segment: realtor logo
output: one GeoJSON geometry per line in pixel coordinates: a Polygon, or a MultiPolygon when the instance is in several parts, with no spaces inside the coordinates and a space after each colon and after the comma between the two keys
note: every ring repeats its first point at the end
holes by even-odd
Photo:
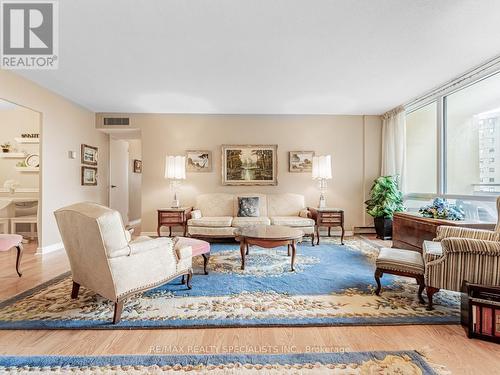
{"type": "Polygon", "coordinates": [[[58,3],[54,1],[32,1],[28,2],[12,1],[2,1],[0,5],[1,13],[1,49],[0,66],[5,69],[57,69],[58,65],[58,3]]]}

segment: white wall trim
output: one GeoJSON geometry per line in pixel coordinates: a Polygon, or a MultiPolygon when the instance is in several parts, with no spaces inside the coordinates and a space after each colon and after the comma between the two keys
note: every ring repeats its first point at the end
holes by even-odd
{"type": "Polygon", "coordinates": [[[42,255],[56,251],[64,249],[64,246],[62,242],[58,242],[60,243],[57,243],[50,245],[38,247],[37,250],[36,254],[38,255],[42,255]]]}
{"type": "MultiPolygon", "coordinates": [[[[16,188],[15,192],[18,193],[39,193],[39,189],[37,188],[16,188]]],[[[1,193],[8,193],[9,191],[9,189],[1,187],[0,190],[1,193]]]]}

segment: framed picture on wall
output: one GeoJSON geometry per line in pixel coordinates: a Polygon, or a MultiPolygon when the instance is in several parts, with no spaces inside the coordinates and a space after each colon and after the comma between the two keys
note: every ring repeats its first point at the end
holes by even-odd
{"type": "Polygon", "coordinates": [[[223,185],[277,185],[277,145],[222,145],[222,181],[223,185]]]}
{"type": "Polygon", "coordinates": [[[136,173],[142,173],[142,160],[134,159],[133,164],[133,172],[136,173]]]}
{"type": "Polygon", "coordinates": [[[81,185],[84,186],[96,186],[97,184],[97,168],[93,167],[82,166],[81,169],[81,185]]]}
{"type": "Polygon", "coordinates": [[[289,151],[289,172],[298,173],[312,173],[312,160],[315,153],[314,151],[289,151]]]}
{"type": "Polygon", "coordinates": [[[97,165],[98,161],[98,148],[84,144],[82,144],[81,147],[81,163],[87,165],[97,165]]]}
{"type": "Polygon", "coordinates": [[[190,150],[186,152],[186,172],[212,172],[212,152],[205,150],[190,150]]]}

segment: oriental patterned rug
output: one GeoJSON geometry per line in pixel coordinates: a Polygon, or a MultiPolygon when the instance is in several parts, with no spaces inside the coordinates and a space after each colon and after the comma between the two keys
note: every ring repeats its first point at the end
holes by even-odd
{"type": "Polygon", "coordinates": [[[374,295],[375,282],[373,277],[378,250],[357,237],[347,239],[345,246],[339,245],[336,239],[322,239],[322,245],[312,247],[308,241],[298,245],[295,272],[290,272],[290,259],[285,248],[270,249],[251,248],[245,271],[240,270],[239,244],[213,244],[209,267],[210,275],[203,275],[201,256],[194,259],[193,289],[189,290],[177,280],[129,299],[125,303],[121,322],[115,326],[111,324],[113,304],[83,287],[77,300],[70,300],[71,279],[68,273],[32,290],[0,303],[0,329],[60,329],[83,328],[87,329],[227,327],[268,326],[373,325],[423,324],[459,324],[459,293],[441,291],[436,295],[435,310],[429,311],[419,303],[416,295],[417,287],[413,279],[384,275],[381,296],[374,295]]]}
{"type": "Polygon", "coordinates": [[[186,355],[164,356],[153,355],[139,356],[135,355],[127,356],[42,356],[26,357],[8,356],[0,357],[0,372],[14,375],[21,374],[102,374],[216,374],[226,375],[233,374],[327,374],[348,375],[379,374],[430,375],[442,373],[442,367],[429,364],[421,355],[414,351],[399,351],[395,352],[359,352],[306,354],[238,355],[229,354],[217,355],[186,355]]]}

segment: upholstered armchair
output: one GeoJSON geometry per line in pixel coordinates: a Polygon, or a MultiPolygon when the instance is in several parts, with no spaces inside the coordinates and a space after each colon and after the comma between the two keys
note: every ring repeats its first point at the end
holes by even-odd
{"type": "MultiPolygon", "coordinates": [[[[500,286],[500,222],[498,222],[494,231],[480,230],[459,227],[441,226],[437,228],[437,235],[434,241],[425,241],[423,245],[423,253],[425,265],[425,282],[429,305],[428,310],[432,309],[432,299],[434,294],[441,289],[456,291],[461,291],[463,281],[494,286],[500,286]]],[[[500,209],[500,197],[497,201],[497,209],[500,209]]]]}
{"type": "Polygon", "coordinates": [[[175,249],[173,242],[170,238],[157,238],[141,237],[131,241],[129,232],[125,230],[120,214],[115,210],[93,203],[79,203],[57,210],[55,216],[59,229],[69,260],[73,279],[72,298],[77,298],[80,286],[83,286],[114,302],[114,310],[113,323],[119,323],[125,299],[139,292],[154,288],[168,282],[177,277],[187,275],[187,288],[191,288],[192,267],[191,246],[175,249]]]}

